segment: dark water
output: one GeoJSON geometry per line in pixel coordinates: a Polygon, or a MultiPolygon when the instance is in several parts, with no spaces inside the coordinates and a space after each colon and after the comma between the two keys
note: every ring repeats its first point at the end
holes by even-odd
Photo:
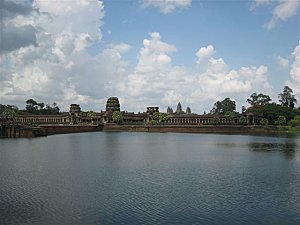
{"type": "Polygon", "coordinates": [[[0,225],[80,224],[84,225],[105,224],[205,224],[254,224],[300,224],[300,138],[294,138],[196,134],[148,133],[93,133],[58,135],[33,139],[0,139],[0,225]]]}

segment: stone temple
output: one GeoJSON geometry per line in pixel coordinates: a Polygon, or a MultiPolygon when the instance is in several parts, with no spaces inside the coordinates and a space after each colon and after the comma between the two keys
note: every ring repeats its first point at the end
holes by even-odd
{"type": "MultiPolygon", "coordinates": [[[[73,125],[77,124],[82,125],[89,124],[98,125],[110,123],[114,123],[112,116],[114,112],[121,112],[123,118],[122,123],[132,125],[138,124],[142,125],[146,125],[150,122],[152,117],[155,112],[159,112],[159,107],[153,106],[147,107],[147,111],[140,113],[129,112],[120,110],[120,103],[117,97],[108,97],[106,104],[106,111],[96,112],[91,113],[82,111],[79,104],[70,104],[70,111],[56,115],[19,115],[14,118],[14,122],[17,124],[23,124],[31,126],[43,124],[48,124],[73,125]]],[[[167,115],[167,120],[159,124],[164,125],[215,125],[216,123],[222,125],[230,125],[239,124],[239,118],[243,114],[238,114],[233,118],[222,115],[214,116],[216,115],[200,115],[189,112],[186,113],[182,111],[181,103],[174,114],[170,109],[167,115]]],[[[249,124],[258,124],[260,118],[256,116],[243,115],[247,116],[249,124]]]]}
{"type": "Polygon", "coordinates": [[[117,97],[111,97],[109,98],[108,99],[106,105],[106,112],[110,112],[109,111],[111,112],[120,111],[120,105],[119,101],[117,97]]]}

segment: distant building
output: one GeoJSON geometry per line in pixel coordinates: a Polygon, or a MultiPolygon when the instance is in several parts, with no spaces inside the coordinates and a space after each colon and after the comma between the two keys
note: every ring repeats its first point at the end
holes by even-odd
{"type": "Polygon", "coordinates": [[[159,112],[159,107],[147,107],[147,109],[146,113],[150,114],[151,115],[155,112],[159,112]]]}
{"type": "Polygon", "coordinates": [[[120,105],[119,101],[117,97],[111,97],[109,98],[108,99],[106,105],[106,112],[111,111],[109,112],[120,111],[120,105]]]}

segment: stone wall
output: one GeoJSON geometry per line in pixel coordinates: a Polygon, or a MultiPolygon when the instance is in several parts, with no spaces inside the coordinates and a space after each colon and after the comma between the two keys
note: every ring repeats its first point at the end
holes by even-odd
{"type": "Polygon", "coordinates": [[[200,126],[186,125],[154,125],[150,126],[138,125],[118,125],[110,124],[103,127],[103,131],[117,131],[150,132],[168,132],[189,133],[235,133],[237,134],[242,133],[246,133],[250,132],[250,127],[244,126],[220,126],[222,125],[217,126],[211,125],[204,126],[204,125],[200,126]]]}
{"type": "Polygon", "coordinates": [[[41,125],[40,127],[46,130],[47,135],[60,134],[72,133],[91,132],[97,132],[102,131],[103,127],[104,126],[88,125],[62,125],[64,126],[58,125],[41,125]]]}

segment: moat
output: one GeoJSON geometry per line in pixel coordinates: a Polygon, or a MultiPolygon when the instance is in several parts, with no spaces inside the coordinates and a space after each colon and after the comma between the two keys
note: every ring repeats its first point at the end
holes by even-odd
{"type": "Polygon", "coordinates": [[[29,139],[1,139],[0,160],[0,224],[10,225],[14,224],[62,224],[82,224],[86,225],[105,224],[228,224],[299,224],[300,214],[300,137],[276,137],[237,135],[158,133],[132,132],[96,132],[58,135],[29,139]]]}

